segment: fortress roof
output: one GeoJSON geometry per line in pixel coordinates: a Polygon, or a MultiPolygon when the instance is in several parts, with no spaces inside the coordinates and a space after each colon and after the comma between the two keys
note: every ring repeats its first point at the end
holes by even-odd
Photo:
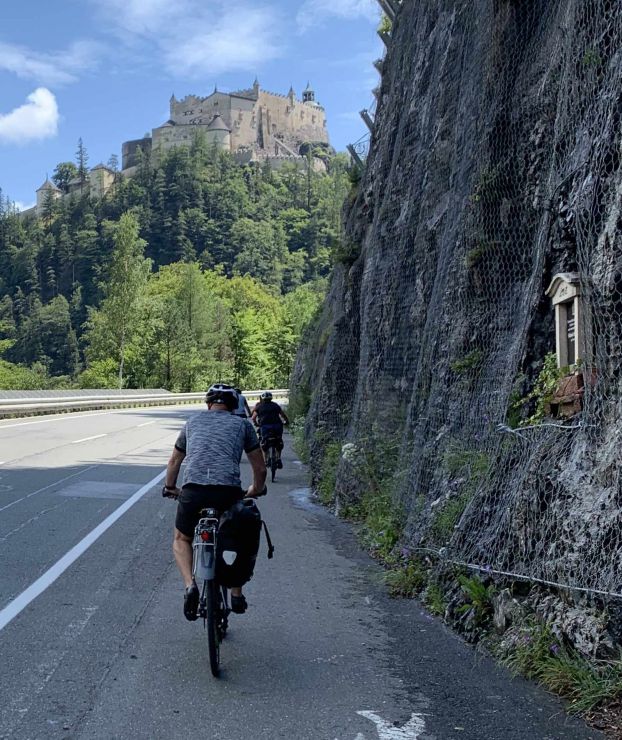
{"type": "Polygon", "coordinates": [[[231,97],[235,97],[256,101],[258,97],[257,91],[253,89],[249,89],[247,90],[240,90],[232,92],[228,95],[231,97]]]}
{"type": "Polygon", "coordinates": [[[114,170],[101,162],[91,168],[91,171],[103,169],[114,174],[114,170]]]}
{"type": "Polygon", "coordinates": [[[213,119],[208,126],[207,130],[210,131],[223,130],[229,132],[232,130],[226,125],[224,121],[220,115],[216,115],[213,119]]]}
{"type": "Polygon", "coordinates": [[[36,192],[38,192],[42,190],[51,190],[61,192],[59,188],[48,178],[46,178],[45,182],[38,188],[36,192]]]}

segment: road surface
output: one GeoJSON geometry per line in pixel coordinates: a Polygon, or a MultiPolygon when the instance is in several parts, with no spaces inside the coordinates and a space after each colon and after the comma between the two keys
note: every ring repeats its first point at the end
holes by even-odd
{"type": "MultiPolygon", "coordinates": [[[[294,740],[585,740],[601,736],[566,716],[560,703],[529,683],[513,678],[460,640],[414,601],[393,601],[386,596],[379,567],[360,550],[350,527],[310,501],[304,471],[287,445],[284,469],[260,505],[276,546],[275,559],[267,561],[263,545],[254,578],[245,590],[251,607],[245,616],[232,615],[230,632],[222,649],[222,678],[212,679],[207,662],[207,640],[200,622],[188,623],[182,616],[182,588],[170,551],[175,504],[160,497],[160,477],[178,430],[192,407],[97,412],[0,422],[0,738],[152,739],[207,738],[229,740],[290,738],[294,740]]],[[[243,478],[249,480],[249,466],[243,465],[243,478]]]]}

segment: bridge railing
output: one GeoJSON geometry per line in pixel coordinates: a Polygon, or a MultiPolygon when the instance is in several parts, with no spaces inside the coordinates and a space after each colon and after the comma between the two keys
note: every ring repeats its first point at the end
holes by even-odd
{"type": "MultiPolygon", "coordinates": [[[[123,394],[112,394],[104,390],[90,395],[51,395],[17,397],[13,393],[8,397],[0,398],[0,418],[54,413],[104,409],[191,404],[204,403],[205,392],[193,393],[176,393],[161,391],[148,391],[123,394]]],[[[288,403],[289,389],[270,389],[275,401],[279,403],[288,403]]],[[[258,400],[263,390],[242,391],[250,404],[258,400]]]]}

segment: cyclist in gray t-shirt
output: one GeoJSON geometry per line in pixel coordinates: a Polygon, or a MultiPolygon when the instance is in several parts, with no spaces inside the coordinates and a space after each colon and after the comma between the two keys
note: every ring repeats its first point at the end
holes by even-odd
{"type": "MultiPolygon", "coordinates": [[[[174,536],[173,552],[185,585],[184,614],[191,622],[197,618],[199,592],[192,576],[192,537],[202,509],[210,507],[223,512],[244,496],[255,497],[265,490],[266,468],[255,431],[251,422],[231,413],[238,405],[237,393],[231,386],[216,384],[210,388],[206,396],[208,409],[191,417],[177,438],[173,452],[168,464],[164,490],[165,495],[179,494],[174,536]],[[247,456],[253,470],[253,482],[246,492],[241,488],[240,473],[240,460],[244,452],[247,456]],[[183,459],[186,460],[181,491],[175,487],[183,459]]],[[[241,588],[231,588],[231,609],[237,613],[244,613],[247,605],[241,588]]]]}

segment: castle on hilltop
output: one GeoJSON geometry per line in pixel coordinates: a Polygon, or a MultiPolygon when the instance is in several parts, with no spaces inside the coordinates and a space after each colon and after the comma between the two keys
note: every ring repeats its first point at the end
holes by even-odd
{"type": "Polygon", "coordinates": [[[131,176],[136,165],[139,148],[153,157],[176,146],[190,145],[195,131],[203,132],[208,143],[233,154],[236,160],[242,164],[259,160],[267,160],[276,165],[284,161],[302,158],[310,145],[329,148],[325,109],[316,101],[313,89],[308,84],[300,101],[292,87],[286,96],[263,91],[256,79],[252,88],[231,93],[220,92],[217,88],[208,97],[187,96],[180,101],[173,95],[170,100],[170,118],[163,124],[153,129],[151,135],[141,139],[124,142],[122,150],[122,172],[131,176]]]}
{"type": "MultiPolygon", "coordinates": [[[[252,88],[231,93],[224,93],[217,90],[207,97],[188,96],[178,101],[174,95],[170,98],[170,117],[164,124],[153,129],[151,134],[140,139],[123,142],[121,173],[101,163],[88,171],[82,180],[77,178],[69,182],[62,190],[48,178],[36,192],[36,205],[20,214],[23,218],[32,215],[41,216],[48,203],[72,196],[76,193],[96,198],[103,198],[121,176],[131,177],[135,174],[139,159],[139,152],[149,155],[155,164],[162,153],[176,146],[190,146],[197,130],[203,133],[208,143],[223,151],[230,152],[238,163],[245,164],[255,161],[269,162],[275,168],[286,162],[297,162],[306,167],[308,149],[331,151],[327,128],[325,110],[315,99],[315,93],[308,83],[300,101],[292,87],[286,96],[262,91],[256,79],[252,88]]],[[[317,157],[312,161],[315,170],[325,170],[325,163],[317,157]]]]}

